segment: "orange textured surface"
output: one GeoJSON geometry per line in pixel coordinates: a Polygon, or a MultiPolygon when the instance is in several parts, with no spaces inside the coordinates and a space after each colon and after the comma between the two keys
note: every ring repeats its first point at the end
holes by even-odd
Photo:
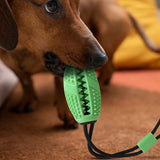
{"type": "Polygon", "coordinates": [[[132,70],[134,71],[120,71],[115,73],[112,79],[112,83],[115,84],[123,85],[124,86],[128,86],[145,90],[156,92],[160,92],[160,70],[145,70],[147,71],[141,70],[136,70],[138,71],[132,70]]]}

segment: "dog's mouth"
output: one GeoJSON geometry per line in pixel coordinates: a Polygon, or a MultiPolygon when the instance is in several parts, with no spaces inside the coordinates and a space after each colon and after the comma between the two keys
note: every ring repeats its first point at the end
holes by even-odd
{"type": "Polygon", "coordinates": [[[61,61],[58,56],[57,56],[52,52],[46,52],[44,56],[45,62],[45,67],[51,72],[55,75],[58,76],[62,77],[64,76],[64,72],[66,64],[61,61]]]}

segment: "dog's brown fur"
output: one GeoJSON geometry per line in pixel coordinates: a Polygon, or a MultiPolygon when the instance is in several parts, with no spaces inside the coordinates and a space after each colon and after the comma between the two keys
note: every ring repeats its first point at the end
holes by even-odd
{"type": "MultiPolygon", "coordinates": [[[[36,103],[36,96],[30,76],[45,69],[45,56],[47,52],[53,53],[61,59],[65,64],[78,67],[85,68],[94,68],[98,65],[103,65],[106,60],[106,56],[104,51],[98,42],[90,31],[80,18],[78,9],[79,5],[79,0],[56,0],[58,8],[54,14],[48,13],[44,6],[48,1],[46,0],[0,0],[0,19],[1,23],[0,30],[0,46],[4,49],[0,49],[0,57],[6,65],[12,69],[16,74],[18,76],[21,83],[24,91],[24,95],[18,109],[21,111],[26,109],[25,105],[33,107],[36,103]],[[100,57],[101,55],[102,57],[97,65],[96,57],[100,57]],[[94,59],[91,57],[95,57],[94,59]]],[[[63,115],[60,117],[65,121],[69,121],[65,114],[63,115]]],[[[70,114],[69,118],[70,116],[72,120],[73,118],[70,114]]]]}
{"type": "MultiPolygon", "coordinates": [[[[134,18],[114,0],[81,0],[80,9],[82,18],[89,28],[93,32],[94,36],[80,19],[78,10],[79,4],[79,0],[59,0],[65,9],[63,11],[64,17],[54,20],[51,16],[47,15],[44,11],[29,0],[10,0],[8,5],[7,0],[0,0],[0,20],[3,19],[3,22],[0,27],[1,28],[4,22],[6,31],[5,31],[7,39],[0,38],[0,46],[5,49],[0,49],[0,57],[4,62],[8,66],[14,71],[21,81],[24,91],[23,100],[20,105],[20,111],[24,110],[25,106],[28,105],[35,106],[36,102],[36,96],[30,76],[40,71],[44,70],[44,56],[45,52],[54,52],[65,64],[83,68],[90,68],[87,59],[88,56],[94,56],[95,52],[103,52],[103,50],[97,41],[94,37],[95,36],[103,47],[109,57],[109,62],[104,65],[99,71],[99,81],[101,86],[109,82],[110,79],[113,72],[112,58],[115,51],[123,40],[129,33],[133,26],[136,28],[144,41],[152,50],[159,51],[159,48],[157,48],[149,42],[142,29],[134,18]],[[12,23],[8,25],[7,21],[12,23]],[[5,14],[6,19],[3,18],[5,14]],[[7,50],[13,50],[11,51],[5,51],[7,50]],[[18,40],[18,45],[16,46],[18,40]]],[[[62,80],[59,76],[55,78],[56,88],[56,103],[59,117],[64,121],[66,125],[73,127],[75,122],[70,112],[67,107],[64,97],[62,80]]],[[[4,26],[2,31],[0,28],[0,36],[4,38],[4,26]]],[[[37,3],[47,2],[44,0],[33,0],[37,3]]]]}

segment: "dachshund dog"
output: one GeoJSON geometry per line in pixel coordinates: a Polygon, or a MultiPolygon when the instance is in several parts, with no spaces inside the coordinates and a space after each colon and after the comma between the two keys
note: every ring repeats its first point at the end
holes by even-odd
{"type": "MultiPolygon", "coordinates": [[[[79,11],[79,0],[0,0],[0,45],[2,49],[0,51],[0,57],[6,65],[12,69],[18,77],[22,85],[24,91],[23,100],[19,106],[19,111],[28,110],[25,106],[34,106],[36,103],[36,94],[34,90],[31,78],[31,75],[44,70],[45,67],[55,75],[62,76],[66,65],[68,65],[83,68],[96,68],[105,64],[107,59],[106,53],[90,31],[80,18],[79,11]]],[[[60,114],[61,110],[57,106],[60,119],[64,120],[67,125],[73,123],[73,118],[66,106],[60,114]]]]}
{"type": "Polygon", "coordinates": [[[160,49],[152,44],[141,27],[131,14],[130,14],[114,0],[36,0],[0,0],[0,45],[2,49],[0,49],[0,57],[6,65],[12,69],[19,78],[24,91],[23,100],[14,110],[19,111],[30,111],[30,106],[34,107],[37,101],[36,96],[32,82],[31,75],[46,69],[56,75],[55,79],[56,93],[56,105],[59,117],[64,121],[65,126],[75,128],[77,125],[67,106],[64,96],[62,79],[65,67],[67,65],[83,68],[88,68],[95,69],[101,67],[99,70],[99,81],[101,87],[109,82],[113,71],[112,58],[113,54],[123,40],[129,33],[133,26],[135,27],[139,34],[150,49],[159,52],[160,49]],[[107,59],[106,52],[109,57],[109,62],[106,63],[107,59]],[[101,46],[101,45],[105,48],[105,52],[101,46]]]}

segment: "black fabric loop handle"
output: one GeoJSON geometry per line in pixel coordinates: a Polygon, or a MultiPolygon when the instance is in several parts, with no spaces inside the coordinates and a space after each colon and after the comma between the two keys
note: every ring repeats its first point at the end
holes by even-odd
{"type": "Polygon", "coordinates": [[[130,149],[120,152],[113,154],[106,153],[97,148],[92,142],[91,139],[93,131],[94,124],[91,124],[90,128],[90,132],[88,133],[87,125],[84,125],[84,131],[88,144],[88,148],[90,153],[96,157],[98,158],[105,159],[118,158],[127,157],[136,156],[144,152],[140,151],[134,153],[126,154],[127,153],[128,153],[137,149],[139,148],[136,146],[130,149]]]}
{"type": "Polygon", "coordinates": [[[159,127],[160,125],[160,118],[159,120],[154,128],[151,132],[152,134],[156,134],[155,133],[159,127]]]}
{"type": "MultiPolygon", "coordinates": [[[[143,153],[143,151],[142,150],[135,152],[133,152],[140,148],[137,145],[129,149],[119,152],[112,154],[106,153],[97,148],[92,142],[93,129],[94,129],[95,122],[93,122],[89,124],[87,123],[88,124],[83,124],[84,133],[88,144],[88,149],[91,154],[97,158],[102,159],[120,158],[126,157],[130,157],[139,155],[143,153]],[[88,125],[90,125],[89,130],[88,132],[88,125]]],[[[152,131],[151,133],[154,134],[156,132],[160,125],[160,118],[158,122],[152,131]]],[[[160,133],[156,138],[157,140],[160,139],[160,133]]]]}

